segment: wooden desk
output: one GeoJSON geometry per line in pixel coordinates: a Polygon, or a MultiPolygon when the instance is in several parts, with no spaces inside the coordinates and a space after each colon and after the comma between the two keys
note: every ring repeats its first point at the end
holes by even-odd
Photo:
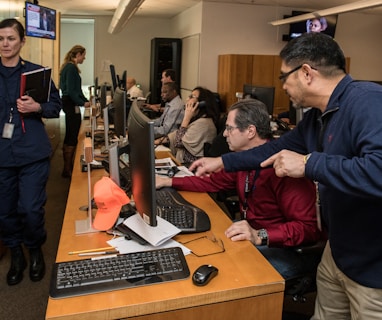
{"type": "MultiPolygon", "coordinates": [[[[211,230],[215,236],[223,240],[226,252],[214,255],[200,258],[190,255],[186,257],[191,273],[199,266],[203,264],[212,264],[219,269],[219,273],[206,287],[198,287],[192,284],[191,278],[183,280],[78,297],[55,299],[49,298],[46,314],[46,319],[90,319],[94,320],[99,319],[176,320],[186,320],[195,319],[202,320],[247,319],[266,320],[281,319],[284,287],[284,280],[263,257],[253,245],[247,241],[233,242],[225,237],[224,232],[231,222],[211,198],[207,194],[187,192],[181,194],[189,201],[196,204],[209,214],[212,226],[211,230]]],[[[79,207],[87,204],[87,173],[81,172],[79,157],[82,150],[80,141],[72,178],[56,261],[60,262],[82,258],[67,253],[73,251],[103,247],[107,246],[106,241],[112,237],[103,232],[75,235],[75,221],[86,219],[87,213],[79,210],[79,207]]],[[[92,170],[92,185],[106,173],[102,170],[92,170]]],[[[178,235],[174,240],[183,241],[196,238],[200,234],[178,235]]]]}

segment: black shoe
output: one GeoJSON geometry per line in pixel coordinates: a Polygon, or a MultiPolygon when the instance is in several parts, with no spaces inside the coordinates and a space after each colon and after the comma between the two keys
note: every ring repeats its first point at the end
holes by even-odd
{"type": "Polygon", "coordinates": [[[37,282],[35,281],[39,281],[44,277],[45,271],[45,264],[43,254],[41,248],[32,248],[34,249],[30,249],[30,266],[29,275],[31,280],[37,282]]]}
{"type": "Polygon", "coordinates": [[[15,285],[21,282],[23,278],[23,271],[25,270],[26,266],[26,262],[23,251],[21,246],[16,247],[10,248],[11,254],[11,265],[10,269],[7,274],[7,284],[11,286],[11,285],[15,285]]]}

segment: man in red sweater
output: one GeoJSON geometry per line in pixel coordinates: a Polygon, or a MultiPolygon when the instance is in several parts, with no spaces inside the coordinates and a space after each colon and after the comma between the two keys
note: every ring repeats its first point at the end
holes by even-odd
{"type": "MultiPolygon", "coordinates": [[[[294,179],[289,177],[281,178],[277,177],[273,168],[265,168],[260,170],[233,172],[222,171],[214,173],[207,177],[196,177],[170,178],[157,176],[156,181],[157,188],[166,187],[172,187],[178,190],[183,190],[201,192],[217,192],[221,190],[236,190],[240,200],[240,209],[244,219],[233,223],[225,232],[226,236],[233,241],[248,240],[252,242],[285,279],[300,275],[313,270],[318,264],[320,257],[316,255],[302,255],[295,252],[292,247],[315,243],[320,240],[322,236],[317,224],[316,205],[316,190],[313,182],[305,178],[294,179]]],[[[264,104],[257,100],[250,99],[238,102],[231,106],[227,117],[224,135],[231,150],[236,152],[246,150],[267,143],[272,137],[268,112],[264,104]]]]}

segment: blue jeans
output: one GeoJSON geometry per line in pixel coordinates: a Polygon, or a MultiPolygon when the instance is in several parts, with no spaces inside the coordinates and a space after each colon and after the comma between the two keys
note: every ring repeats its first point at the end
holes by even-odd
{"type": "Polygon", "coordinates": [[[282,275],[284,279],[288,279],[302,275],[315,272],[320,261],[322,255],[312,254],[302,254],[295,252],[293,248],[280,248],[264,246],[257,246],[257,248],[278,272],[282,275]]]}

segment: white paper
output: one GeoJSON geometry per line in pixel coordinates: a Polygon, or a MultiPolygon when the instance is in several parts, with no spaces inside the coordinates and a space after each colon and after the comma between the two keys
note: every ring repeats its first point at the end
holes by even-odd
{"type": "Polygon", "coordinates": [[[147,224],[141,217],[138,213],[126,219],[123,223],[128,227],[139,235],[152,245],[156,247],[164,243],[176,235],[181,232],[181,230],[162,218],[157,215],[157,226],[153,227],[147,224]]]}
{"type": "Polygon", "coordinates": [[[175,174],[175,177],[181,177],[190,176],[194,176],[194,175],[187,167],[183,166],[178,166],[179,171],[175,174]]]}
{"type": "Polygon", "coordinates": [[[188,248],[176,241],[171,239],[167,241],[161,245],[156,247],[148,244],[146,245],[142,245],[137,242],[133,240],[127,240],[123,237],[118,237],[113,239],[106,242],[111,246],[116,248],[120,254],[124,254],[145,251],[154,250],[160,248],[180,247],[182,249],[184,256],[189,254],[192,252],[188,248]]]}
{"type": "Polygon", "coordinates": [[[155,147],[155,151],[167,151],[171,152],[171,149],[163,145],[158,145],[155,147]]]}

